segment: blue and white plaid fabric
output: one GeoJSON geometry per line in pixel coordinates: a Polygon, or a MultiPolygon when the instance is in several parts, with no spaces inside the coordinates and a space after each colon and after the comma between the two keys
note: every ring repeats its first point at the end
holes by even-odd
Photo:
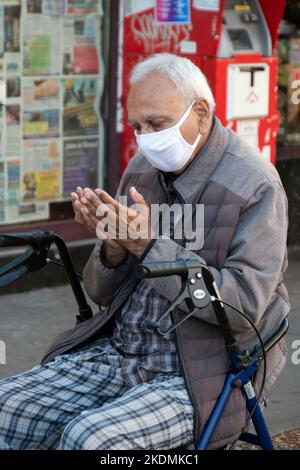
{"type": "MultiPolygon", "coordinates": [[[[164,311],[169,307],[169,301],[154,290],[146,280],[139,283],[123,306],[116,318],[116,325],[111,340],[114,347],[124,355],[124,359],[122,367],[122,375],[126,384],[132,386],[152,378],[154,373],[170,373],[179,371],[178,357],[174,340],[174,333],[166,336],[163,336],[156,331],[159,324],[159,319],[164,311]]],[[[168,329],[172,324],[170,316],[163,318],[161,326],[164,331],[168,329]]]]}
{"type": "Polygon", "coordinates": [[[194,412],[183,378],[179,373],[153,373],[151,378],[134,386],[127,386],[123,376],[125,359],[112,345],[108,338],[102,338],[76,352],[60,356],[53,361],[43,366],[37,366],[28,372],[0,381],[0,449],[107,449],[111,450],[126,449],[169,449],[179,447],[191,448],[193,440],[194,412]]]}

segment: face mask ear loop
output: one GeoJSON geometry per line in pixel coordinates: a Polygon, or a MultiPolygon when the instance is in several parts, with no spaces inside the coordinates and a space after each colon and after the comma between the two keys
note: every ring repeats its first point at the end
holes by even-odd
{"type": "Polygon", "coordinates": [[[185,112],[184,114],[177,123],[174,127],[174,128],[178,128],[179,129],[180,127],[184,122],[187,118],[191,111],[192,107],[196,101],[197,100],[194,100],[185,112]]]}

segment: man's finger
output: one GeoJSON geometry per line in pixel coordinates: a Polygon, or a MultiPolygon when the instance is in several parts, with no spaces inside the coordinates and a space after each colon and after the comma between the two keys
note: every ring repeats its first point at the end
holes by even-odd
{"type": "Polygon", "coordinates": [[[83,214],[90,214],[90,212],[88,208],[84,205],[81,205],[80,209],[83,214]]]}
{"type": "Polygon", "coordinates": [[[83,197],[83,189],[79,186],[77,186],[76,190],[79,198],[83,197]]]}
{"type": "Polygon", "coordinates": [[[97,208],[92,204],[84,197],[82,197],[80,201],[83,206],[87,208],[89,212],[93,213],[93,215],[96,215],[97,208]]]}
{"type": "Polygon", "coordinates": [[[104,203],[108,205],[112,205],[117,213],[117,214],[121,215],[122,214],[129,214],[127,215],[131,217],[135,217],[137,216],[137,212],[124,205],[120,203],[109,195],[107,192],[101,189],[97,188],[95,191],[99,197],[103,202],[104,203]]]}
{"type": "Polygon", "coordinates": [[[101,200],[99,198],[91,189],[87,188],[85,188],[83,192],[83,197],[87,200],[88,200],[90,204],[94,205],[96,209],[101,204],[101,200]]]}
{"type": "Polygon", "coordinates": [[[77,199],[77,200],[74,201],[74,205],[76,209],[80,209],[82,206],[81,202],[77,199]]]}
{"type": "Polygon", "coordinates": [[[79,197],[77,193],[73,192],[71,192],[71,195],[70,193],[72,201],[78,200],[79,197]]]}
{"type": "Polygon", "coordinates": [[[130,189],[130,192],[131,196],[135,203],[146,205],[148,206],[148,205],[145,200],[142,194],[138,192],[136,188],[133,185],[130,189]]]}
{"type": "Polygon", "coordinates": [[[94,232],[96,229],[97,224],[99,220],[90,213],[86,213],[85,209],[87,208],[83,207],[82,206],[81,213],[82,217],[84,221],[84,223],[90,231],[94,232]]]}
{"type": "Polygon", "coordinates": [[[119,202],[117,201],[105,191],[101,189],[98,188],[94,191],[105,204],[109,204],[114,206],[117,211],[119,210],[119,206],[120,206],[119,202]]]}

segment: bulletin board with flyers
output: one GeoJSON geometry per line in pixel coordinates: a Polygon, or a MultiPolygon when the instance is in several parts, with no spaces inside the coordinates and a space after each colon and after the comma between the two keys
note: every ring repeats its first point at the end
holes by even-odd
{"type": "Polygon", "coordinates": [[[101,52],[102,0],[0,0],[0,81],[5,87],[5,95],[0,108],[0,225],[13,224],[48,219],[50,202],[67,199],[77,185],[94,187],[102,183],[101,178],[103,134],[103,123],[98,109],[102,93],[104,72],[101,52]]]}

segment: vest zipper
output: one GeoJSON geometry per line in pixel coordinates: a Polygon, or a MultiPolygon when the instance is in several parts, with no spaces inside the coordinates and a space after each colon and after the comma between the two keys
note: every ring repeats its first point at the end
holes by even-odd
{"type": "MultiPolygon", "coordinates": [[[[197,410],[197,406],[196,401],[191,388],[188,378],[188,374],[185,367],[182,357],[182,352],[179,337],[178,328],[176,328],[174,338],[179,360],[179,367],[181,370],[183,378],[187,388],[188,394],[194,407],[194,417],[195,421],[194,428],[194,442],[196,448],[197,440],[197,430],[200,425],[199,418],[199,414],[197,410]]],[[[171,203],[166,185],[162,174],[159,172],[159,180],[162,187],[167,197],[168,203],[171,203]]],[[[183,204],[186,203],[180,193],[176,190],[173,185],[173,190],[182,205],[183,204]]],[[[183,247],[186,240],[183,238],[183,247]]],[[[173,314],[172,316],[172,322],[173,320],[173,314]]]]}

